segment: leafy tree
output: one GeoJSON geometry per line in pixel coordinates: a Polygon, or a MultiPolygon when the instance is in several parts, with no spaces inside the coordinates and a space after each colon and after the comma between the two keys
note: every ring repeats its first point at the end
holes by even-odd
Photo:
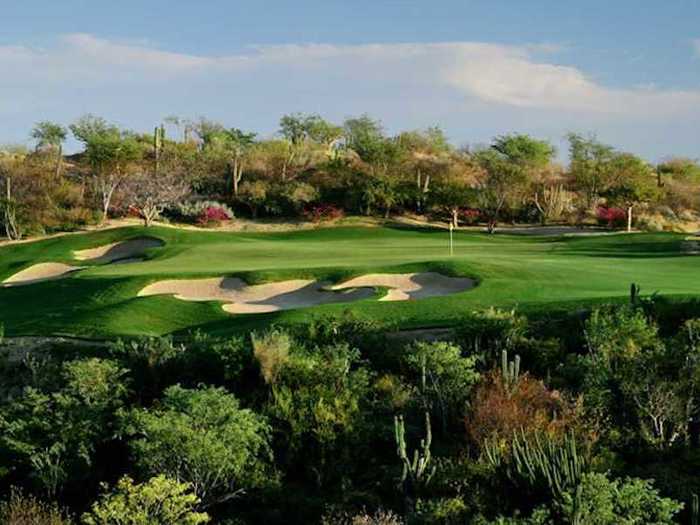
{"type": "Polygon", "coordinates": [[[610,164],[616,154],[612,147],[598,141],[594,136],[586,137],[575,133],[571,133],[566,136],[569,142],[570,173],[576,187],[583,193],[587,210],[592,208],[601,194],[608,186],[610,178],[610,164]]]}
{"type": "Polygon", "coordinates": [[[585,524],[593,523],[603,525],[625,525],[648,524],[660,525],[676,523],[674,516],[683,508],[681,504],[669,498],[661,497],[658,490],[654,489],[651,481],[638,479],[610,480],[605,474],[595,473],[587,473],[582,478],[580,485],[575,489],[569,489],[564,495],[562,507],[564,515],[577,515],[574,523],[585,524]],[[577,508],[573,510],[575,500],[577,508]]]}
{"type": "Polygon", "coordinates": [[[55,496],[67,481],[78,481],[89,475],[95,451],[99,444],[112,438],[115,413],[122,405],[127,392],[126,371],[113,361],[94,358],[66,362],[62,367],[60,387],[52,391],[48,391],[26,386],[22,396],[5,405],[0,411],[0,447],[11,466],[17,469],[28,470],[31,477],[40,482],[50,497],[55,496]]]}
{"type": "Polygon", "coordinates": [[[527,181],[527,173],[523,167],[498,151],[495,147],[477,153],[476,158],[482,169],[482,173],[478,181],[478,200],[480,209],[487,219],[488,232],[493,233],[504,208],[509,202],[513,202],[522,191],[527,181]]]}
{"type": "Polygon", "coordinates": [[[656,185],[653,171],[649,165],[641,159],[631,154],[619,154],[614,157],[610,167],[612,179],[607,189],[603,194],[612,204],[618,203],[624,206],[627,211],[627,232],[632,231],[633,209],[639,204],[648,200],[656,195],[656,185]]]}
{"type": "Polygon", "coordinates": [[[210,517],[205,513],[195,511],[200,502],[199,498],[192,492],[190,484],[177,482],[162,475],[158,475],[141,484],[137,484],[128,476],[122,477],[111,492],[107,492],[82,516],[82,523],[86,525],[197,525],[210,522],[210,517]]]}
{"type": "Polygon", "coordinates": [[[100,198],[102,211],[102,221],[106,221],[114,194],[136,167],[137,162],[143,158],[143,147],[135,135],[127,132],[122,132],[115,126],[108,124],[104,119],[87,114],[69,127],[76,139],[84,143],[85,147],[84,155],[91,170],[91,174],[95,189],[100,198]]]}
{"type": "Polygon", "coordinates": [[[403,358],[406,368],[417,387],[425,409],[441,420],[443,431],[447,430],[448,421],[453,421],[463,415],[473,387],[478,381],[480,376],[476,369],[478,359],[474,356],[463,357],[461,347],[445,342],[420,342],[409,347],[406,354],[403,358]]]}
{"type": "Polygon", "coordinates": [[[317,485],[322,486],[331,467],[342,458],[342,453],[348,453],[348,445],[356,440],[363,430],[370,385],[370,375],[367,369],[359,366],[359,353],[342,344],[317,348],[312,351],[293,346],[285,359],[277,358],[276,379],[271,385],[271,398],[268,409],[270,416],[284,425],[286,438],[292,457],[304,457],[305,464],[313,468],[317,485]]]}
{"type": "Polygon", "coordinates": [[[67,130],[59,124],[48,121],[41,121],[35,125],[31,133],[31,137],[36,140],[36,147],[37,151],[42,150],[50,150],[55,152],[56,156],[56,163],[55,176],[60,177],[63,157],[63,152],[62,148],[67,136],[67,130]]]}
{"type": "Polygon", "coordinates": [[[422,131],[405,132],[398,135],[397,140],[400,148],[406,151],[406,167],[415,173],[415,182],[414,191],[417,211],[422,212],[426,201],[431,192],[431,182],[449,173],[453,160],[451,156],[452,149],[442,130],[438,127],[433,127],[422,131]]]}
{"type": "Polygon", "coordinates": [[[249,410],[240,408],[238,400],[221,388],[186,389],[176,385],[166,389],[162,401],[152,409],[134,409],[126,420],[124,429],[132,438],[129,445],[139,468],[149,475],[162,474],[179,482],[190,483],[195,493],[206,507],[241,495],[245,490],[270,484],[272,452],[269,445],[270,429],[265,419],[249,410]]]}

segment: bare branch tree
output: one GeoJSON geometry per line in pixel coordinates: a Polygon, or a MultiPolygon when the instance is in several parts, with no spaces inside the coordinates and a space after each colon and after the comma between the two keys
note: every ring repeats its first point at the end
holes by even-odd
{"type": "Polygon", "coordinates": [[[146,227],[150,226],[153,222],[167,207],[180,201],[190,193],[190,186],[178,176],[171,173],[163,174],[155,177],[151,174],[144,172],[127,180],[124,185],[127,204],[140,215],[146,227]]]}

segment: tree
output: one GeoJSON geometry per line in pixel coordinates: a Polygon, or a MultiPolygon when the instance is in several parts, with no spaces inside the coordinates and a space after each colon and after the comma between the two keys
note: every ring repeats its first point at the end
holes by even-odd
{"type": "Polygon", "coordinates": [[[27,185],[27,181],[22,177],[24,164],[27,154],[24,147],[15,146],[0,148],[0,216],[5,234],[9,240],[18,240],[23,236],[22,218],[24,207],[18,196],[27,185]]]}
{"type": "Polygon", "coordinates": [[[94,186],[100,198],[102,211],[102,222],[106,221],[115,191],[123,184],[135,166],[136,162],[143,157],[143,149],[136,136],[131,133],[122,132],[115,126],[110,125],[103,119],[90,115],[86,115],[70,126],[73,135],[85,145],[85,157],[91,169],[94,186]]]}
{"type": "Polygon", "coordinates": [[[210,518],[206,513],[196,512],[196,508],[200,502],[199,498],[192,492],[190,484],[177,482],[162,475],[158,475],[141,484],[137,484],[128,476],[121,478],[112,492],[105,492],[99,500],[93,504],[90,510],[83,515],[82,522],[86,525],[197,525],[210,522],[210,518]]]}
{"type": "Polygon", "coordinates": [[[608,187],[602,194],[613,204],[618,203],[625,207],[627,214],[627,231],[631,232],[633,219],[633,209],[641,203],[650,199],[656,195],[657,187],[654,173],[651,167],[641,159],[631,154],[616,154],[610,164],[610,172],[611,180],[608,187]]]}
{"type": "Polygon", "coordinates": [[[264,486],[272,482],[271,469],[272,454],[269,443],[270,428],[265,418],[249,410],[240,408],[238,399],[221,388],[186,389],[176,385],[166,389],[162,400],[154,409],[134,409],[125,422],[125,432],[132,437],[129,444],[139,469],[149,475],[163,475],[182,483],[189,483],[205,507],[237,497],[248,489],[264,486]]]}
{"type": "Polygon", "coordinates": [[[494,232],[502,211],[508,202],[514,200],[522,191],[527,181],[527,173],[520,164],[514,162],[508,157],[493,147],[477,153],[476,158],[482,169],[477,186],[478,191],[477,197],[482,214],[486,215],[488,232],[494,232]]]}
{"type": "Polygon", "coordinates": [[[441,420],[443,432],[447,431],[448,422],[455,421],[463,415],[473,386],[478,382],[480,376],[476,370],[477,358],[473,356],[467,357],[462,357],[460,347],[446,342],[419,342],[411,346],[403,357],[404,363],[410,376],[417,387],[424,409],[441,420]]]}
{"type": "Polygon", "coordinates": [[[451,148],[442,130],[438,127],[433,127],[425,130],[401,133],[397,138],[400,147],[407,151],[407,168],[415,172],[415,191],[416,211],[422,212],[431,189],[431,182],[449,171],[453,159],[450,157],[451,148]]]}
{"type": "Polygon", "coordinates": [[[114,414],[122,405],[127,392],[126,371],[113,361],[94,358],[66,362],[61,369],[60,387],[51,389],[47,388],[26,387],[21,396],[4,406],[0,411],[0,448],[5,459],[11,461],[13,466],[25,470],[42,485],[50,497],[54,497],[68,480],[76,481],[83,480],[89,475],[95,451],[100,444],[112,438],[113,432],[114,414]]]}
{"type": "Polygon", "coordinates": [[[190,193],[189,183],[180,179],[177,174],[165,173],[155,176],[142,172],[129,178],[125,183],[126,200],[131,208],[137,212],[143,220],[146,227],[150,227],[153,222],[162,213],[164,209],[179,202],[190,193]]]}
{"type": "Polygon", "coordinates": [[[36,147],[37,151],[46,149],[55,152],[56,158],[56,166],[55,173],[56,177],[60,176],[63,157],[63,143],[67,137],[67,129],[59,124],[48,121],[42,121],[35,125],[31,133],[31,137],[36,140],[36,147]]]}
{"type": "Polygon", "coordinates": [[[575,185],[583,194],[586,208],[591,209],[595,204],[601,193],[608,187],[610,176],[610,162],[614,159],[615,151],[612,147],[600,142],[593,136],[587,137],[574,133],[568,134],[570,163],[569,171],[575,185]]]}

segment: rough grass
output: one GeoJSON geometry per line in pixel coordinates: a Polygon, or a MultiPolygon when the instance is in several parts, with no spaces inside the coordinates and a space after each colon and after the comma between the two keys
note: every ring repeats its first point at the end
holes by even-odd
{"type": "Polygon", "coordinates": [[[627,294],[631,281],[640,284],[644,293],[658,292],[666,296],[700,296],[700,258],[681,252],[682,235],[665,233],[579,237],[532,237],[456,232],[454,256],[447,255],[447,232],[427,229],[346,227],[279,233],[202,232],[164,228],[130,227],[80,235],[74,235],[0,248],[0,281],[32,264],[49,261],[74,263],[73,251],[146,235],[162,238],[166,246],[149,250],[145,262],[122,265],[92,264],[90,268],[64,279],[22,287],[0,289],[0,322],[5,325],[6,335],[72,335],[86,337],[176,333],[199,329],[219,334],[245,331],[270,322],[300,322],[312,316],[349,309],[362,316],[368,316],[406,328],[449,325],[466,312],[487,306],[510,307],[543,311],[620,299],[627,294]],[[346,305],[330,305],[258,315],[232,316],[222,311],[219,304],[186,302],[167,297],[135,297],[141,288],[161,278],[239,276],[252,283],[302,277],[338,281],[365,273],[427,271],[477,278],[479,285],[474,289],[457,295],[386,304],[368,300],[346,305]]]}

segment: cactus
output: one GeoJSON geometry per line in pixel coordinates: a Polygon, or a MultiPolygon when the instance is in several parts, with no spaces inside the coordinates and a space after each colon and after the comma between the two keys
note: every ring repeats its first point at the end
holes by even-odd
{"type": "Polygon", "coordinates": [[[700,499],[696,493],[693,492],[691,502],[691,525],[700,525],[700,499]]]}
{"type": "Polygon", "coordinates": [[[484,444],[485,459],[495,468],[503,469],[508,477],[516,483],[523,482],[530,486],[544,486],[549,490],[555,502],[564,505],[567,493],[573,491],[575,500],[569,502],[571,506],[570,523],[579,524],[581,504],[581,480],[589,468],[588,456],[580,454],[573,434],[566,435],[562,442],[543,435],[526,436],[523,431],[515,434],[510,447],[510,456],[505,455],[498,443],[488,442],[484,444]]]}
{"type": "Polygon", "coordinates": [[[513,362],[508,362],[508,354],[507,350],[503,350],[501,356],[501,369],[503,384],[509,398],[514,391],[519,381],[520,375],[520,356],[516,355],[513,362]]]}
{"type": "Polygon", "coordinates": [[[158,173],[161,153],[165,139],[165,127],[161,124],[160,126],[156,126],[154,129],[153,147],[155,164],[155,170],[156,176],[158,173]]]}
{"type": "Polygon", "coordinates": [[[633,283],[632,283],[630,287],[630,302],[632,306],[638,305],[640,293],[640,288],[637,284],[633,283]]]}
{"type": "Polygon", "coordinates": [[[402,472],[400,483],[406,496],[417,488],[428,483],[434,474],[435,467],[430,468],[432,435],[429,413],[425,412],[426,437],[420,441],[420,448],[415,450],[412,459],[409,456],[406,445],[405,436],[405,424],[402,416],[395,416],[395,437],[397,448],[397,454],[402,463],[402,472]]]}

